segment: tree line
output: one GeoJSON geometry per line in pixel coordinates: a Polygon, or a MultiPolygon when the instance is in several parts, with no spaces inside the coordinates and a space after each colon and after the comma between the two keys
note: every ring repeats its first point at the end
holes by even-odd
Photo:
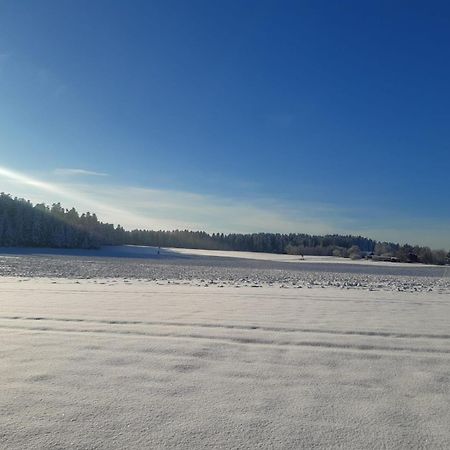
{"type": "Polygon", "coordinates": [[[108,245],[142,245],[164,247],[179,247],[200,249],[260,252],[300,255],[339,256],[355,258],[370,257],[395,261],[445,264],[450,258],[450,254],[442,250],[434,250],[424,247],[382,242],[360,236],[342,235],[332,235],[320,236],[296,233],[283,234],[275,233],[230,234],[183,230],[164,231],[142,230],[126,230],[121,226],[99,221],[95,213],[88,212],[80,214],[74,208],[68,209],[63,208],[60,203],[55,203],[51,206],[40,204],[33,205],[30,201],[19,198],[14,198],[7,194],[0,193],[0,246],[7,247],[21,246],[26,247],[82,248],[88,249],[108,245]]]}

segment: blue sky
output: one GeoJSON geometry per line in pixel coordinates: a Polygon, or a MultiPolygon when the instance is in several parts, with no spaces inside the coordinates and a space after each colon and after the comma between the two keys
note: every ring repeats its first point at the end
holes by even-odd
{"type": "Polygon", "coordinates": [[[116,1],[108,0],[0,1],[0,190],[39,201],[62,201],[64,205],[97,211],[101,218],[130,227],[205,229],[209,231],[278,231],[359,233],[376,238],[450,248],[449,170],[450,166],[450,7],[447,2],[275,1],[116,1]]]}

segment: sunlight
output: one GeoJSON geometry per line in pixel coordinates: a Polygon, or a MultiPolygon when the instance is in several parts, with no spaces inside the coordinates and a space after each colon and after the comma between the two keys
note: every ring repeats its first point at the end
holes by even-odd
{"type": "Polygon", "coordinates": [[[92,198],[81,193],[65,187],[59,184],[51,183],[42,181],[28,175],[0,166],[0,175],[7,178],[12,181],[26,186],[30,186],[44,191],[56,194],[77,203],[77,207],[84,209],[85,208],[93,208],[99,211],[107,212],[112,215],[118,218],[132,217],[137,222],[142,221],[143,218],[137,216],[129,211],[118,208],[92,199],[92,198]]]}
{"type": "Polygon", "coordinates": [[[50,192],[56,192],[60,193],[62,192],[61,188],[53,184],[47,183],[33,178],[21,173],[8,169],[4,167],[0,166],[0,175],[5,177],[13,181],[23,184],[38,188],[50,192]]]}

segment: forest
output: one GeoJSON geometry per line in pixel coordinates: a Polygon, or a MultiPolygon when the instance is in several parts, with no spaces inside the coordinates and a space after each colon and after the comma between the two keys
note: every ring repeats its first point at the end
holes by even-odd
{"type": "Polygon", "coordinates": [[[230,234],[183,230],[159,231],[141,229],[125,230],[122,226],[101,222],[94,213],[87,212],[80,214],[74,208],[64,209],[59,202],[50,206],[43,204],[33,204],[27,200],[13,197],[8,194],[0,193],[0,247],[40,247],[93,249],[109,245],[140,245],[166,247],[178,247],[217,250],[227,250],[306,255],[337,256],[355,259],[366,257],[382,260],[405,262],[420,262],[426,264],[449,264],[450,254],[443,250],[435,250],[422,246],[402,245],[394,243],[382,242],[360,236],[344,235],[331,235],[319,236],[300,233],[281,234],[277,233],[230,234]]]}

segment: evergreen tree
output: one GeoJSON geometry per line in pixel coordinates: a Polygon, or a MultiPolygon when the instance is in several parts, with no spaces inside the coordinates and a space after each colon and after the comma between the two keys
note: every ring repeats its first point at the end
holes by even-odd
{"type": "Polygon", "coordinates": [[[64,209],[60,203],[54,203],[50,208],[44,204],[36,204],[1,193],[0,198],[0,246],[25,246],[71,248],[96,248],[102,245],[121,245],[125,244],[170,247],[180,247],[219,250],[230,250],[309,255],[340,256],[358,258],[364,252],[390,258],[394,257],[401,261],[443,264],[450,258],[444,251],[433,251],[426,247],[415,247],[385,242],[380,242],[360,236],[342,235],[331,235],[321,236],[296,233],[285,234],[275,233],[232,234],[215,233],[209,234],[202,231],[177,230],[171,231],[158,231],[137,229],[128,231],[121,226],[100,222],[95,213],[86,212],[80,215],[75,208],[64,209]]]}

